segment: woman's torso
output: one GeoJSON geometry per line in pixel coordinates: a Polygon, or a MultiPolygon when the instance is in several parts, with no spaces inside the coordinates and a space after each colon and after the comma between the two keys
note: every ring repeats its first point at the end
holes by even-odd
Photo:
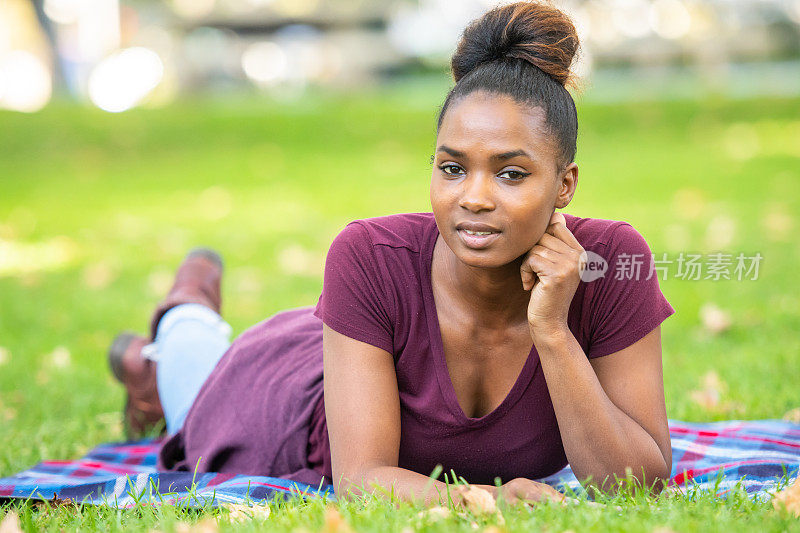
{"type": "MultiPolygon", "coordinates": [[[[401,408],[401,437],[398,466],[429,475],[439,464],[474,483],[493,483],[496,475],[505,480],[516,477],[541,478],[560,470],[567,462],[537,351],[523,325],[493,334],[464,324],[455,314],[442,313],[431,279],[432,256],[439,233],[431,213],[410,213],[356,221],[336,237],[348,241],[332,244],[326,263],[326,280],[317,307],[284,311],[293,318],[285,322],[278,313],[277,323],[294,328],[295,333],[270,331],[276,318],[263,322],[241,336],[251,342],[236,340],[200,393],[207,401],[196,403],[186,422],[229,416],[230,411],[249,409],[243,402],[214,402],[230,379],[241,387],[259,383],[259,375],[271,375],[269,391],[246,391],[261,398],[258,414],[245,416],[251,424],[237,424],[238,437],[213,436],[214,449],[200,443],[215,429],[213,420],[186,432],[182,446],[194,450],[183,462],[189,465],[196,454],[220,458],[212,464],[221,472],[241,463],[235,456],[258,456],[262,475],[293,477],[292,470],[309,468],[308,455],[330,457],[323,409],[317,409],[322,392],[321,319],[337,331],[388,350],[394,357],[401,408]],[[280,394],[280,380],[273,379],[277,369],[286,369],[283,359],[291,360],[292,379],[302,384],[300,393],[280,394]],[[233,358],[248,362],[248,369],[225,361],[233,358]],[[295,339],[288,343],[274,340],[283,336],[295,339]],[[251,340],[270,338],[268,344],[251,340]],[[280,412],[279,418],[265,413],[280,412]]],[[[613,228],[623,222],[567,216],[567,225],[586,249],[601,253],[613,228]],[[588,221],[580,232],[575,225],[588,221]]],[[[590,325],[586,282],[579,285],[570,308],[568,325],[585,352],[589,347],[590,325]]]]}
{"type": "Polygon", "coordinates": [[[540,478],[562,469],[566,461],[556,421],[536,352],[526,324],[520,323],[501,330],[489,331],[475,324],[467,310],[458,306],[433,281],[433,260],[439,233],[432,217],[422,225],[422,237],[416,259],[419,263],[415,289],[420,297],[419,323],[413,327],[420,329],[413,336],[417,345],[403,352],[396,360],[401,406],[401,441],[399,465],[428,475],[439,464],[471,482],[493,484],[496,475],[506,480],[518,477],[540,478]]]}
{"type": "Polygon", "coordinates": [[[435,243],[431,268],[432,289],[448,374],[462,411],[470,417],[477,418],[484,416],[498,407],[509,393],[520,374],[530,354],[533,344],[528,325],[525,306],[515,310],[516,317],[509,318],[511,299],[505,296],[496,307],[486,303],[476,308],[458,294],[453,278],[446,244],[439,235],[435,243]]]}

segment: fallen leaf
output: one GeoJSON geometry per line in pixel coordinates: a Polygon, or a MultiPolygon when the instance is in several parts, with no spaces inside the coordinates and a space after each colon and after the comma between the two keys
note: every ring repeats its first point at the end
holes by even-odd
{"type": "Polygon", "coordinates": [[[48,504],[53,507],[77,507],[74,501],[70,498],[59,498],[57,493],[53,498],[45,501],[48,504]]]}
{"type": "Polygon", "coordinates": [[[449,508],[441,506],[433,506],[429,508],[419,512],[417,516],[421,518],[426,518],[432,521],[436,521],[448,518],[453,514],[449,508]]]}
{"type": "Polygon", "coordinates": [[[15,511],[9,511],[0,523],[0,533],[21,533],[22,531],[19,520],[18,515],[15,511]]]}
{"type": "Polygon", "coordinates": [[[703,390],[695,390],[690,392],[690,398],[696,403],[706,410],[708,411],[712,411],[716,410],[719,404],[719,394],[713,391],[703,390]]]}
{"type": "Polygon", "coordinates": [[[459,491],[466,507],[473,515],[480,516],[495,515],[498,524],[504,525],[506,520],[497,506],[495,498],[490,492],[482,488],[468,485],[461,487],[459,491]]]}
{"type": "Polygon", "coordinates": [[[783,420],[795,423],[800,424],[800,408],[796,408],[791,410],[784,414],[783,420]]]}
{"type": "Polygon", "coordinates": [[[96,290],[105,288],[111,284],[117,277],[116,269],[108,262],[102,261],[86,266],[83,271],[83,283],[87,288],[96,290]]]}
{"type": "Polygon", "coordinates": [[[10,351],[7,348],[0,346],[0,366],[4,365],[5,364],[9,361],[10,361],[11,355],[10,351]]]}
{"type": "Polygon", "coordinates": [[[698,390],[694,390],[690,392],[690,398],[696,403],[705,409],[711,411],[717,410],[720,406],[720,402],[722,395],[728,386],[721,380],[716,372],[712,370],[706,373],[702,380],[702,388],[698,390]]]}
{"type": "Polygon", "coordinates": [[[49,362],[56,368],[62,369],[70,366],[71,362],[71,353],[66,347],[62,346],[57,346],[49,355],[49,362]]]}
{"type": "Polygon", "coordinates": [[[324,522],[322,532],[327,533],[352,533],[352,529],[343,518],[339,512],[335,507],[330,506],[325,509],[324,522]]]}
{"type": "Polygon", "coordinates": [[[190,527],[190,533],[216,533],[219,529],[218,524],[216,520],[212,518],[207,518],[190,527]]]}
{"type": "Polygon", "coordinates": [[[228,504],[223,507],[229,510],[228,520],[232,522],[245,522],[249,520],[257,519],[264,520],[270,516],[270,507],[267,505],[255,505],[251,507],[246,505],[232,504],[228,504]]]}
{"type": "Polygon", "coordinates": [[[460,492],[468,510],[477,515],[491,514],[497,512],[497,506],[494,498],[489,491],[475,486],[469,486],[460,492]]]}
{"type": "Polygon", "coordinates": [[[729,314],[720,308],[716,304],[710,303],[706,303],[701,308],[699,312],[701,321],[705,330],[713,335],[717,335],[726,331],[731,327],[732,321],[729,314]]]}
{"type": "Polygon", "coordinates": [[[736,230],[736,223],[734,219],[727,215],[715,215],[709,222],[706,231],[705,241],[709,249],[716,250],[721,250],[731,245],[735,238],[736,230]]]}
{"type": "Polygon", "coordinates": [[[798,476],[790,486],[774,495],[772,502],[775,509],[781,509],[781,508],[799,518],[800,518],[800,478],[798,476]]]}
{"type": "Polygon", "coordinates": [[[785,206],[780,205],[775,207],[770,207],[769,211],[762,219],[763,228],[767,230],[765,234],[770,240],[777,241],[787,240],[791,237],[794,224],[794,219],[789,215],[785,206]]]}

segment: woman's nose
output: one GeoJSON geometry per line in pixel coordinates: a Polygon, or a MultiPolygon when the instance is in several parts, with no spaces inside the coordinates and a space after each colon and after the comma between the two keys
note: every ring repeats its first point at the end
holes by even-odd
{"type": "Polygon", "coordinates": [[[462,183],[463,188],[459,204],[460,206],[473,212],[478,212],[484,210],[493,210],[495,207],[492,195],[492,187],[493,183],[491,177],[479,175],[468,176],[462,183]]]}

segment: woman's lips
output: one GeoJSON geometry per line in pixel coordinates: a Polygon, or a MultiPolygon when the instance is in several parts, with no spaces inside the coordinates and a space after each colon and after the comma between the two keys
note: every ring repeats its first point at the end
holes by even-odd
{"type": "Polygon", "coordinates": [[[500,232],[494,232],[487,234],[480,234],[474,235],[469,233],[464,229],[459,229],[457,232],[463,243],[468,247],[474,249],[482,249],[487,247],[499,236],[500,232]]]}

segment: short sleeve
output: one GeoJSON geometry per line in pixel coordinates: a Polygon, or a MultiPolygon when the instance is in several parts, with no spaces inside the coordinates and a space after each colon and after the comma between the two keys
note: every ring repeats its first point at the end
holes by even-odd
{"type": "Polygon", "coordinates": [[[589,300],[590,334],[588,357],[593,358],[611,354],[630,346],[650,332],[676,311],[661,292],[658,281],[658,270],[653,269],[654,262],[649,246],[641,234],[627,222],[613,228],[602,255],[609,265],[604,276],[589,283],[587,294],[589,300]]]}
{"type": "Polygon", "coordinates": [[[393,354],[393,322],[391,310],[391,302],[384,289],[384,273],[378,263],[375,250],[366,228],[356,220],[347,225],[334,239],[328,251],[325,264],[322,292],[314,312],[315,316],[319,318],[332,329],[346,336],[370,344],[393,354]]]}

